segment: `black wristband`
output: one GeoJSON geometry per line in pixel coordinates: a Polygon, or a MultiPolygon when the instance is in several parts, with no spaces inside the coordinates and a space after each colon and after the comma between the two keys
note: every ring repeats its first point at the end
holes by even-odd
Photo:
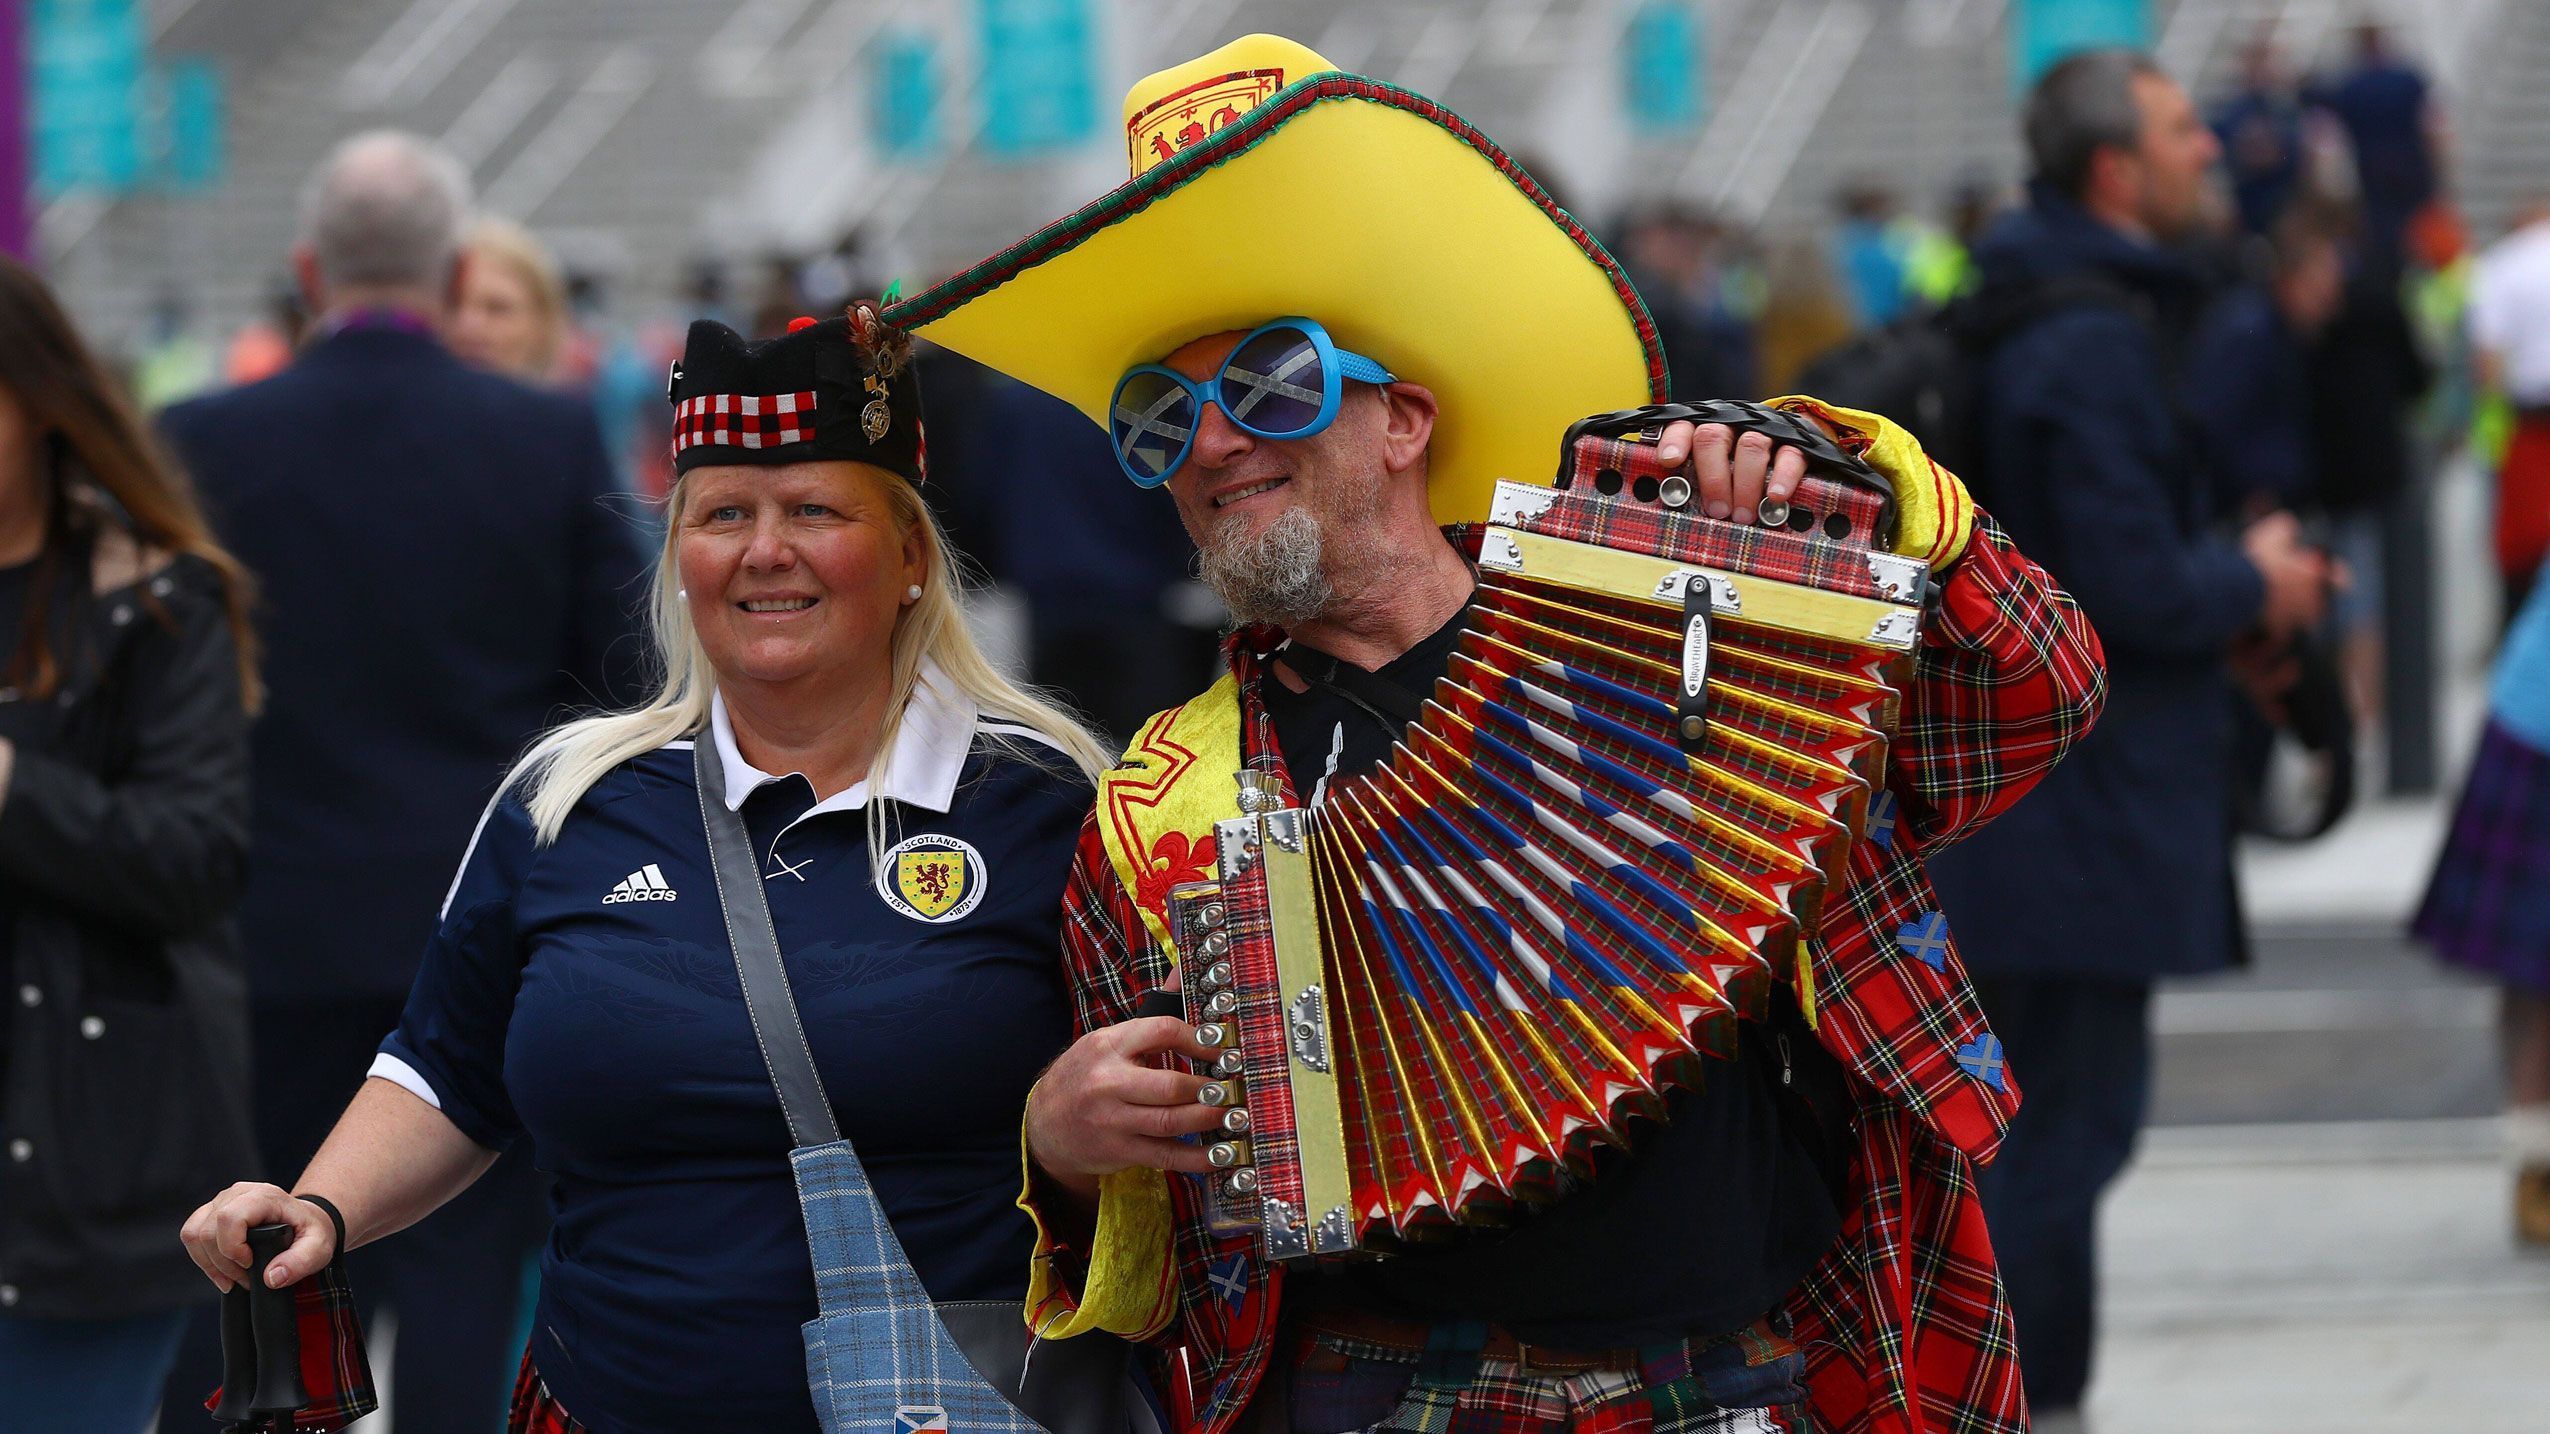
{"type": "Polygon", "coordinates": [[[335,1243],[330,1264],[342,1259],[346,1251],[346,1222],[340,1210],[327,1198],[313,1194],[299,1194],[296,1198],[315,1205],[328,1215],[334,1227],[335,1243]]]}

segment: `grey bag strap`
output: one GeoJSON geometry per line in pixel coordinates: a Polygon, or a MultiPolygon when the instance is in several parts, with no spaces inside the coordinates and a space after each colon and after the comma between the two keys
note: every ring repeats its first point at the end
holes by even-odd
{"type": "Polygon", "coordinates": [[[694,743],[695,783],[721,907],[753,1029],[782,1106],[794,1148],[829,1144],[841,1139],[837,1122],[813,1061],[783,963],[752,844],[739,815],[727,805],[723,767],[705,730],[694,743]]]}

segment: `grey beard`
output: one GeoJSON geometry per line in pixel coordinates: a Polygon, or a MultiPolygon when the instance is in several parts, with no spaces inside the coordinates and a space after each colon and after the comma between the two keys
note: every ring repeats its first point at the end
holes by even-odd
{"type": "Polygon", "coordinates": [[[1242,623],[1268,623],[1288,628],[1319,616],[1330,605],[1335,592],[1325,572],[1321,526],[1310,512],[1295,507],[1253,537],[1218,538],[1198,551],[1199,575],[1242,623]]]}

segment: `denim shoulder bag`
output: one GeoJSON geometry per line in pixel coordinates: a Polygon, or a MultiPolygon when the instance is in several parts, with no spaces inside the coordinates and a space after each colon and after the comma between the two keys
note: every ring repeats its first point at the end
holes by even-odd
{"type": "Polygon", "coordinates": [[[803,1327],[810,1391],[826,1434],[905,1434],[940,1430],[970,1434],[1127,1434],[1139,1403],[1130,1391],[1128,1349],[1114,1336],[1084,1335],[1064,1341],[1032,1342],[1018,1302],[977,1301],[934,1304],[919,1281],[850,1142],[842,1137],[810,1053],[781,957],[751,842],[725,799],[723,765],[704,736],[693,749],[696,785],[724,919],[756,1039],[777,1091],[792,1140],[790,1158],[807,1233],[818,1297],[818,1317],[803,1327]]]}

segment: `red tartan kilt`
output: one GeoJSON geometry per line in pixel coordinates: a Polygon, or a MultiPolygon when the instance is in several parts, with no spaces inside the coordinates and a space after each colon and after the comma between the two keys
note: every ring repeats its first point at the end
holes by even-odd
{"type": "Polygon", "coordinates": [[[526,1352],[518,1377],[511,1405],[507,1434],[587,1434],[586,1428],[555,1401],[526,1352]]]}

